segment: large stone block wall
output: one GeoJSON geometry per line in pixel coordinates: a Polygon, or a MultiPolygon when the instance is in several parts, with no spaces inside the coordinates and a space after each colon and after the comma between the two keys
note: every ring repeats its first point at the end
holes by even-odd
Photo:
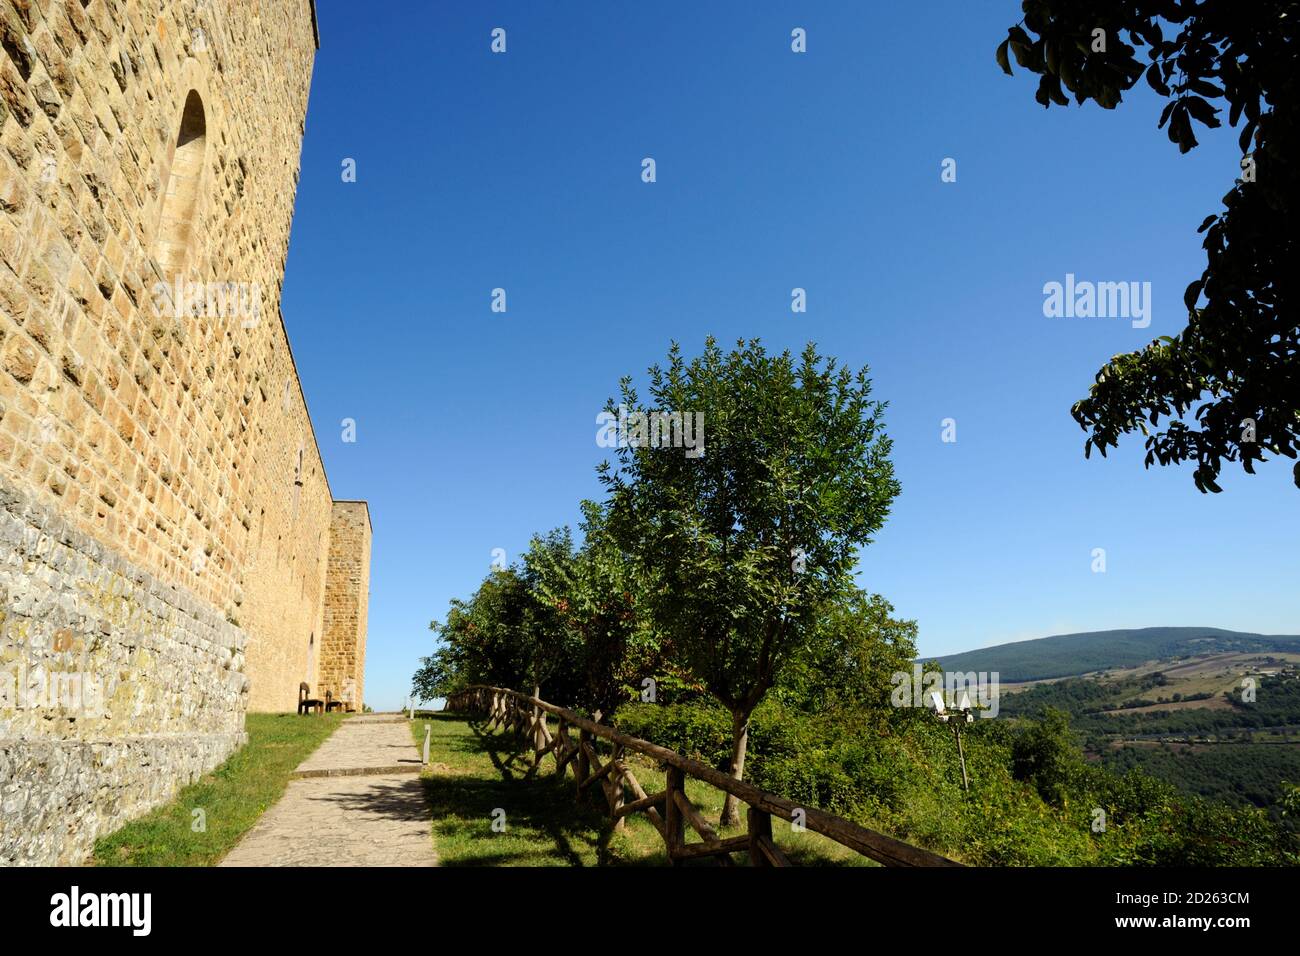
{"type": "Polygon", "coordinates": [[[321,693],[328,689],[337,698],[348,700],[357,711],[361,710],[364,702],[364,670],[366,645],[372,527],[368,507],[364,501],[334,501],[332,515],[324,610],[324,642],[319,676],[321,693]]]}
{"type": "MultiPolygon", "coordinates": [[[[0,0],[0,482],[34,514],[53,517],[97,555],[44,567],[12,541],[0,540],[0,564],[40,580],[56,601],[81,606],[102,588],[100,568],[128,568],[136,588],[169,590],[185,614],[243,636],[238,658],[248,685],[222,707],[203,705],[180,726],[170,709],[192,707],[184,673],[161,651],[138,652],[149,616],[114,619],[105,632],[91,615],[56,625],[62,637],[121,664],[118,685],[153,688],[85,725],[0,713],[0,737],[22,743],[0,755],[0,789],[22,779],[32,788],[104,785],[117,801],[116,816],[68,804],[61,824],[82,833],[125,819],[227,753],[247,710],[293,710],[299,681],[317,683],[333,501],[280,315],[280,300],[315,46],[311,0],[0,0]],[[162,693],[175,680],[178,697],[162,693]]],[[[43,633],[56,624],[20,603],[17,589],[0,595],[0,615],[29,623],[5,635],[11,665],[29,667],[44,658],[43,633]]],[[[186,644],[186,629],[169,618],[146,626],[160,647],[170,634],[195,671],[226,670],[231,657],[219,642],[186,644]]]]}
{"type": "Polygon", "coordinates": [[[0,291],[0,401],[0,469],[54,499],[88,531],[113,540],[133,560],[189,587],[233,618],[245,617],[252,569],[280,571],[298,590],[324,556],[310,554],[329,525],[330,497],[278,311],[314,47],[307,2],[169,2],[0,2],[4,54],[0,59],[0,291]],[[174,283],[159,263],[160,218],[188,92],[197,91],[207,121],[187,280],[258,285],[262,315],[250,327],[238,314],[176,318],[156,294],[157,282],[174,283]],[[305,485],[295,491],[298,448],[305,449],[305,485]]]}
{"type": "Polygon", "coordinates": [[[314,51],[311,9],[307,0],[168,2],[157,0],[0,2],[0,447],[0,472],[160,579],[187,587],[249,633],[250,707],[259,710],[292,709],[298,681],[314,678],[313,642],[319,645],[331,496],[278,310],[314,51]],[[171,253],[178,235],[166,206],[187,101],[193,93],[200,100],[205,127],[184,258],[171,253]],[[178,318],[158,284],[173,288],[182,282],[231,283],[259,293],[256,320],[228,306],[178,318]],[[173,275],[164,263],[186,263],[173,275]]]}
{"type": "Polygon", "coordinates": [[[225,759],[244,740],[243,717],[248,691],[244,654],[247,636],[186,589],[164,584],[0,479],[0,778],[0,863],[75,864],[91,849],[96,838],[160,802],[225,759]]]}

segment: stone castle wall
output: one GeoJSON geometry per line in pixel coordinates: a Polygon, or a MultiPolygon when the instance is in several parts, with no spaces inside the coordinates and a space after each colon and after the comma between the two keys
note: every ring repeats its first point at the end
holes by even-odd
{"type": "Polygon", "coordinates": [[[100,835],[168,798],[178,786],[192,782],[244,742],[243,717],[248,691],[244,633],[184,590],[163,584],[22,494],[0,484],[0,684],[0,865],[26,864],[78,864],[100,835]]]}
{"type": "Polygon", "coordinates": [[[333,506],[324,611],[324,637],[319,675],[321,694],[328,690],[337,698],[348,700],[359,710],[364,699],[364,669],[367,622],[371,536],[370,516],[366,503],[358,501],[336,501],[333,506]]]}
{"type": "Polygon", "coordinates": [[[242,738],[244,710],[293,710],[299,681],[318,681],[333,501],[280,315],[280,300],[315,46],[314,10],[307,0],[0,0],[0,563],[6,574],[0,598],[0,663],[16,675],[76,658],[117,688],[100,717],[74,721],[8,707],[0,711],[0,802],[18,782],[27,781],[26,826],[45,829],[22,847],[6,811],[0,858],[49,863],[59,832],[71,850],[165,797],[178,785],[220,762],[242,738]],[[67,787],[100,795],[59,811],[67,787]]]}

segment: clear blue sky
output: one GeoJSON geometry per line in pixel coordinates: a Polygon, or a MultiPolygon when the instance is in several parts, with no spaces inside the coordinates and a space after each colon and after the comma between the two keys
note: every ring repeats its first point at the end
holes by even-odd
{"type": "Polygon", "coordinates": [[[1286,461],[1224,479],[1222,496],[1201,496],[1186,470],[1143,469],[1141,436],[1109,459],[1082,459],[1083,435],[1067,413],[1106,358],[1183,327],[1182,289],[1204,266],[1196,228],[1228,189],[1236,169],[1235,132],[1205,134],[1202,147],[1183,157],[1155,126],[1160,104],[1143,85],[1118,110],[1039,108],[1030,76],[1004,77],[992,54],[1019,10],[1017,2],[869,3],[401,3],[354,6],[319,0],[320,36],[282,306],[335,497],[368,499],[374,524],[366,697],[378,709],[398,707],[451,597],[468,595],[488,570],[493,547],[515,560],[533,532],[577,521],[579,499],[599,496],[595,417],[623,374],[641,375],[677,339],[694,354],[709,333],[728,343],[743,335],[796,351],[806,340],[853,365],[869,364],[883,400],[903,491],[884,530],[864,554],[859,581],[920,623],[920,652],[932,655],[1067,631],[1159,625],[1207,625],[1275,633],[1300,633],[1300,501],[1286,461]],[[1069,274],[1096,281],[1151,281],[1154,320],[1142,330],[1125,320],[1044,318],[1043,284],[1069,274]],[[790,312],[791,288],[807,289],[808,313],[790,312]],[[791,53],[790,30],[807,29],[808,53],[791,53]],[[507,54],[489,52],[492,28],[507,30],[507,54]],[[506,288],[508,313],[490,311],[492,288],[506,288]],[[641,182],[641,160],[656,159],[658,182],[641,182]],[[943,418],[957,420],[957,443],[940,441],[943,418]],[[341,419],[357,420],[356,444],[341,441],[341,419]],[[1106,548],[1107,573],[1092,573],[1092,549],[1106,548]],[[957,182],[941,183],[941,163],[957,160],[957,182]],[[357,182],[342,183],[343,159],[356,159],[357,182]]]}

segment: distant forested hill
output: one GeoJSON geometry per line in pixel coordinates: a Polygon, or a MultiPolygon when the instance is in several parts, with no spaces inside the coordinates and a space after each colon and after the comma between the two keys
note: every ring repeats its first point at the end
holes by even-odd
{"type": "Polygon", "coordinates": [[[1100,670],[1135,666],[1149,660],[1210,653],[1287,651],[1300,653],[1300,636],[1245,633],[1209,627],[1158,627],[1076,633],[1000,645],[936,658],[944,671],[998,671],[1002,682],[1016,682],[1073,676],[1100,670]]]}
{"type": "Polygon", "coordinates": [[[1199,747],[1164,744],[1154,747],[1105,748],[1100,752],[1103,764],[1121,775],[1131,769],[1139,768],[1188,792],[1239,806],[1253,806],[1268,809],[1276,820],[1281,820],[1279,801],[1282,781],[1300,781],[1300,746],[1223,743],[1199,747]]]}

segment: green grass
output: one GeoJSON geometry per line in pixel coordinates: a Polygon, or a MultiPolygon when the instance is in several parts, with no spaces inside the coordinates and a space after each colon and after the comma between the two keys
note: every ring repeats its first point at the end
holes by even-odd
{"type": "MultiPolygon", "coordinates": [[[[414,740],[422,747],[426,724],[431,730],[430,767],[421,775],[432,810],[435,846],[443,866],[649,866],[669,864],[661,837],[644,813],[630,816],[622,833],[613,833],[603,795],[597,788],[577,802],[572,772],[556,777],[554,757],[545,756],[539,772],[532,769],[532,752],[527,742],[505,731],[488,732],[485,722],[460,715],[439,713],[420,716],[410,723],[414,740]],[[494,811],[504,811],[504,831],[493,830],[494,811]]],[[[875,864],[856,853],[812,832],[792,833],[789,823],[773,818],[774,837],[792,861],[800,865],[847,866],[875,864]]],[[[723,793],[699,781],[687,780],[687,797],[715,825],[723,804],[723,793]]],[[[633,753],[628,765],[648,794],[660,791],[665,787],[665,773],[633,753]]],[[[723,837],[744,833],[744,827],[718,830],[723,837]]],[[[736,863],[746,864],[746,854],[732,854],[736,863]]],[[[687,865],[718,865],[713,860],[701,860],[687,865]]],[[[688,828],[688,842],[700,839],[688,828]]]]}
{"type": "Polygon", "coordinates": [[[91,863],[98,866],[208,866],[217,863],[282,795],[294,769],[331,734],[343,718],[337,714],[304,717],[288,714],[248,714],[245,722],[250,741],[215,770],[180,791],[176,798],[97,841],[91,863]],[[194,810],[202,810],[205,830],[196,832],[194,810]]]}

